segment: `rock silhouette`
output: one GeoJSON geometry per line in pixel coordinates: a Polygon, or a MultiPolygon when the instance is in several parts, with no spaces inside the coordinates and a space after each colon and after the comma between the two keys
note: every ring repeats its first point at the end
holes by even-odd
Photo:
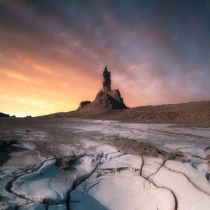
{"type": "Polygon", "coordinates": [[[11,117],[9,116],[11,115],[7,114],[0,112],[0,117],[11,117]]]}
{"type": "Polygon", "coordinates": [[[123,109],[127,108],[123,101],[123,97],[122,99],[121,96],[119,89],[111,90],[111,72],[108,71],[107,66],[106,66],[103,72],[103,87],[97,94],[95,100],[91,103],[88,101],[81,102],[77,111],[86,111],[96,109],[104,109],[108,110],[119,109],[123,109]]]}
{"type": "Polygon", "coordinates": [[[107,69],[107,66],[106,66],[103,72],[103,76],[104,78],[103,83],[103,87],[104,91],[109,90],[111,90],[111,71],[110,73],[107,69]]]}

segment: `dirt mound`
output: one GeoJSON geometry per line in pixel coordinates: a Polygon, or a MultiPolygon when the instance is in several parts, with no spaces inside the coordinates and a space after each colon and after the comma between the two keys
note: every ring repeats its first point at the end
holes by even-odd
{"type": "Polygon", "coordinates": [[[155,157],[160,158],[164,160],[172,160],[187,161],[184,155],[180,152],[174,151],[174,152],[172,151],[169,153],[163,150],[158,149],[156,146],[151,144],[152,143],[139,142],[135,140],[119,138],[118,138],[114,140],[114,146],[115,146],[120,149],[121,152],[123,152],[137,155],[144,156],[155,157]]]}

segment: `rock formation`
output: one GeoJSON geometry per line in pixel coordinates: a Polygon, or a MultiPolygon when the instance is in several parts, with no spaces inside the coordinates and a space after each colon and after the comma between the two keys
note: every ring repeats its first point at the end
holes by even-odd
{"type": "Polygon", "coordinates": [[[111,110],[116,109],[123,109],[127,108],[123,101],[123,97],[122,99],[121,96],[119,89],[111,90],[111,72],[108,71],[107,66],[106,66],[103,72],[103,88],[100,90],[96,96],[95,100],[91,103],[88,101],[81,102],[77,111],[85,111],[99,109],[103,109],[103,108],[111,110]]]}
{"type": "Polygon", "coordinates": [[[77,111],[81,110],[84,106],[90,104],[92,102],[90,101],[82,101],[79,106],[77,110],[77,111]]]}
{"type": "Polygon", "coordinates": [[[111,90],[111,71],[110,73],[107,69],[107,66],[106,66],[103,72],[103,78],[104,76],[103,85],[103,89],[104,91],[111,90]]]}
{"type": "Polygon", "coordinates": [[[96,96],[95,101],[99,101],[99,103],[103,105],[105,108],[110,109],[122,109],[126,108],[126,107],[123,101],[123,98],[121,98],[121,95],[118,89],[112,90],[104,90],[104,89],[100,91],[99,92],[96,96]]]}
{"type": "Polygon", "coordinates": [[[0,117],[11,117],[9,116],[11,115],[7,114],[0,112],[0,117]]]}
{"type": "Polygon", "coordinates": [[[103,72],[103,76],[104,80],[103,81],[103,88],[96,96],[96,97],[95,101],[99,101],[101,105],[102,103],[104,107],[110,109],[122,109],[127,108],[124,103],[122,98],[121,97],[120,91],[118,89],[112,90],[111,89],[111,72],[108,71],[106,66],[103,72]]]}

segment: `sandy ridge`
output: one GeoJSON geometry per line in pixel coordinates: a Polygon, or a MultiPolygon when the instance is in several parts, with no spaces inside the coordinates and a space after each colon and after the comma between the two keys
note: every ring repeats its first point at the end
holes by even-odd
{"type": "Polygon", "coordinates": [[[63,113],[57,113],[46,116],[51,117],[74,118],[96,119],[107,120],[117,120],[125,122],[149,123],[170,123],[185,124],[200,125],[206,127],[210,127],[210,101],[202,101],[200,102],[194,102],[178,104],[170,104],[154,106],[141,106],[133,108],[124,109],[118,110],[109,110],[101,108],[97,109],[97,107],[93,109],[82,109],[79,111],[75,111],[63,113]]]}

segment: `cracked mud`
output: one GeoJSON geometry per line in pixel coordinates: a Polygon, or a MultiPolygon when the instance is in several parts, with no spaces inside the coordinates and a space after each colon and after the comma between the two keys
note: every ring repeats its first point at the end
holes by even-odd
{"type": "Polygon", "coordinates": [[[50,119],[46,120],[34,119],[19,122],[17,118],[0,124],[0,137],[2,141],[8,142],[12,139],[16,139],[11,146],[2,147],[1,151],[0,182],[0,209],[45,209],[49,210],[60,209],[70,210],[93,209],[101,210],[112,209],[117,209],[178,210],[192,209],[197,210],[210,210],[210,163],[210,128],[181,127],[162,125],[120,123],[116,121],[111,121],[68,119],[50,119]]]}

